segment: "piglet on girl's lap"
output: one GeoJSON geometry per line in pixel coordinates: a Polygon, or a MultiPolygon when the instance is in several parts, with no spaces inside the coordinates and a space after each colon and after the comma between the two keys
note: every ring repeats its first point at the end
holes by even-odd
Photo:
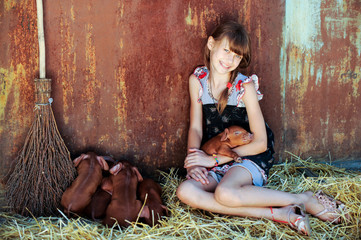
{"type": "Polygon", "coordinates": [[[227,128],[221,133],[207,141],[200,149],[210,155],[214,154],[218,154],[226,156],[231,157],[236,161],[239,161],[239,155],[231,149],[243,145],[250,143],[253,139],[253,134],[248,132],[243,128],[239,126],[231,126],[227,128]]]}

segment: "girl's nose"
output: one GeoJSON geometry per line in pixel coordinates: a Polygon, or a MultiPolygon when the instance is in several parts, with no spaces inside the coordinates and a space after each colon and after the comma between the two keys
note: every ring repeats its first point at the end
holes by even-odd
{"type": "Polygon", "coordinates": [[[227,61],[231,64],[235,61],[236,55],[235,53],[231,52],[232,53],[228,54],[227,59],[227,61]]]}

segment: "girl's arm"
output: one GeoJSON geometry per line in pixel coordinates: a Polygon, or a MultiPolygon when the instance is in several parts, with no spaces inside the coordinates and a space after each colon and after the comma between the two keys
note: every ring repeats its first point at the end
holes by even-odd
{"type": "Polygon", "coordinates": [[[199,82],[195,75],[192,74],[189,78],[189,82],[190,102],[190,125],[188,135],[188,146],[187,144],[188,153],[191,148],[199,149],[201,143],[203,131],[202,122],[202,104],[198,102],[198,97],[200,87],[201,87],[199,82]]]}
{"type": "Polygon", "coordinates": [[[232,149],[240,156],[255,155],[263,152],[267,150],[267,136],[264,118],[259,104],[256,91],[253,82],[250,82],[243,85],[245,90],[245,93],[242,99],[245,104],[249,121],[250,131],[254,134],[254,138],[251,143],[232,149]]]}
{"type": "Polygon", "coordinates": [[[199,181],[203,184],[208,184],[209,182],[207,176],[208,173],[202,162],[212,161],[211,157],[199,150],[199,154],[195,156],[194,149],[199,149],[203,135],[202,117],[202,104],[198,102],[199,92],[200,85],[198,79],[192,74],[189,79],[190,105],[190,125],[188,135],[187,155],[184,166],[187,170],[187,177],[188,179],[192,178],[197,181],[199,181]],[[191,166],[187,164],[188,161],[196,159],[197,163],[191,166]]]}

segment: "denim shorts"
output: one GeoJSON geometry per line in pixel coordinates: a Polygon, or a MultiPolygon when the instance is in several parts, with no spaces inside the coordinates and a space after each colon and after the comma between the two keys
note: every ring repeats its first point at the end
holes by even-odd
{"type": "Polygon", "coordinates": [[[259,167],[252,161],[250,160],[245,159],[240,163],[236,162],[232,162],[229,164],[224,164],[220,166],[216,167],[214,167],[208,172],[210,176],[211,176],[219,183],[223,177],[232,167],[236,167],[237,166],[242,167],[249,171],[252,177],[252,179],[253,185],[258,186],[263,186],[267,181],[263,170],[259,167]]]}

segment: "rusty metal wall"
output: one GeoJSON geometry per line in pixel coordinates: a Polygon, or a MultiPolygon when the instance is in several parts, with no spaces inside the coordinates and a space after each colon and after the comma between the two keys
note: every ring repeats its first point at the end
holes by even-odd
{"type": "MultiPolygon", "coordinates": [[[[133,161],[147,174],[153,173],[155,169],[166,169],[170,167],[181,167],[186,151],[187,130],[189,121],[188,77],[196,65],[202,65],[202,49],[207,35],[218,22],[228,19],[239,20],[249,30],[252,40],[253,60],[246,73],[255,73],[259,75],[264,96],[261,105],[266,119],[276,135],[277,158],[281,161],[288,156],[285,150],[305,157],[341,159],[356,159],[361,157],[360,106],[360,68],[361,36],[360,3],[356,0],[301,1],[203,0],[150,0],[125,1],[68,0],[56,1],[44,0],[47,77],[53,80],[53,108],[59,130],[73,157],[85,151],[90,150],[133,161]]],[[[38,55],[35,0],[4,0],[0,4],[0,166],[3,174],[21,148],[33,118],[34,96],[34,79],[38,77],[38,55]]]]}
{"type": "Polygon", "coordinates": [[[280,147],[281,153],[284,149],[305,156],[313,156],[330,160],[356,158],[361,159],[361,123],[360,119],[361,89],[359,85],[361,77],[361,2],[357,0],[333,1],[286,1],[284,23],[282,30],[283,41],[280,50],[281,55],[279,60],[281,84],[281,124],[283,143],[280,147]]]}

